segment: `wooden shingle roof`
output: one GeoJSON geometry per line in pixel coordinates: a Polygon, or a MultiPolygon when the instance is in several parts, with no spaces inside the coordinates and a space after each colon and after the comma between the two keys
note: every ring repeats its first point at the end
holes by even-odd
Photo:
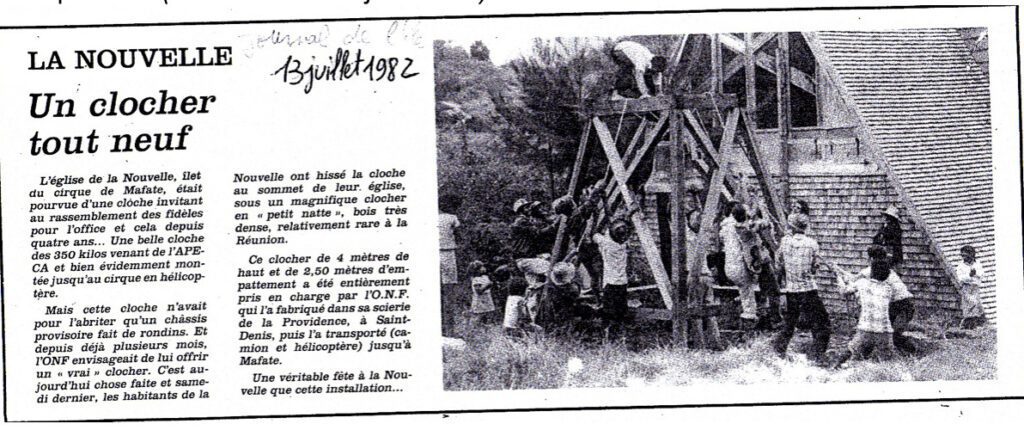
{"type": "Polygon", "coordinates": [[[841,92],[855,110],[905,198],[905,203],[924,224],[938,251],[950,268],[960,261],[959,250],[962,245],[973,244],[979,251],[979,259],[990,273],[982,291],[982,298],[988,317],[995,318],[994,213],[992,173],[992,140],[988,81],[956,29],[913,29],[881,32],[828,31],[810,34],[821,63],[833,73],[841,92]]]}

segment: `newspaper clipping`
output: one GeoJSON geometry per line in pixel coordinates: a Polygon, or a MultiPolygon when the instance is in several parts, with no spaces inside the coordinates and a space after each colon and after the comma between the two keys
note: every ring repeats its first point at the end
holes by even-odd
{"type": "Polygon", "coordinates": [[[343,18],[48,23],[3,21],[0,30],[0,174],[5,422],[231,418],[526,410],[1021,398],[1024,344],[1018,336],[1024,302],[1021,229],[1018,38],[1015,6],[700,11],[488,13],[481,4],[477,15],[343,18]]]}

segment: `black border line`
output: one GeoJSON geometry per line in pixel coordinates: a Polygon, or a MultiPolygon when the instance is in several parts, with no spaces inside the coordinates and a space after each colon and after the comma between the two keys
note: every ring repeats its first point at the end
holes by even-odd
{"type": "MultiPolygon", "coordinates": [[[[502,412],[551,412],[716,408],[779,406],[806,406],[953,402],[1001,401],[1024,400],[1024,395],[1008,396],[936,397],[889,399],[721,403],[703,404],[664,404],[656,405],[513,408],[431,410],[306,414],[242,415],[219,416],[48,420],[10,420],[8,416],[6,320],[5,288],[2,253],[2,214],[0,214],[0,321],[0,342],[3,348],[3,423],[95,423],[199,421],[254,419],[371,416],[399,416],[437,414],[480,414],[502,412]]],[[[1016,42],[1019,146],[1021,162],[1024,166],[1024,96],[1019,66],[1021,60],[1020,21],[1020,4],[999,4],[979,5],[963,4],[947,5],[919,4],[890,6],[834,6],[822,7],[707,9],[683,10],[584,12],[523,13],[480,15],[445,15],[297,19],[275,20],[197,21],[105,24],[86,24],[19,26],[0,26],[0,30],[34,30],[155,27],[292,23],[348,22],[356,21],[363,22],[397,20],[451,20],[494,18],[527,18],[690,14],[715,13],[788,12],[817,11],[888,10],[986,8],[1012,7],[1014,12],[1014,26],[1018,35],[1016,42]]],[[[1020,172],[1020,184],[1024,185],[1024,168],[1020,172]]],[[[1021,187],[1021,201],[1024,205],[1024,187],[1021,187]]],[[[2,207],[2,193],[0,193],[0,207],[2,207]]],[[[1020,218],[1024,226],[1024,212],[1020,218]]]]}

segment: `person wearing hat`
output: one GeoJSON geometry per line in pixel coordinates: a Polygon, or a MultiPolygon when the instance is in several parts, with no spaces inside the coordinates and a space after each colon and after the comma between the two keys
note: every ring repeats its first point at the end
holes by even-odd
{"type": "Polygon", "coordinates": [[[537,208],[543,204],[538,201],[530,202],[524,199],[518,199],[513,205],[513,210],[516,216],[511,225],[511,252],[514,259],[532,258],[543,252],[549,252],[551,248],[543,249],[543,240],[557,230],[558,222],[550,222],[539,218],[537,208]]]}
{"type": "Polygon", "coordinates": [[[970,245],[964,245],[960,250],[962,261],[956,265],[955,272],[961,299],[961,309],[963,317],[960,326],[965,329],[972,329],[985,324],[985,319],[980,298],[980,286],[987,275],[984,267],[977,261],[975,248],[970,245]]]}
{"type": "Polygon", "coordinates": [[[537,323],[544,292],[544,288],[548,281],[548,275],[552,266],[546,259],[536,258],[525,258],[517,261],[517,265],[523,274],[527,284],[526,290],[524,296],[524,303],[528,318],[530,322],[530,328],[537,332],[541,327],[537,323]]]}
{"type": "Polygon", "coordinates": [[[546,202],[540,201],[533,201],[531,205],[529,214],[536,230],[531,243],[533,256],[539,256],[542,254],[550,254],[553,248],[561,216],[552,213],[552,205],[546,202]]]}
{"type": "Polygon", "coordinates": [[[510,236],[510,249],[514,260],[532,257],[531,252],[532,223],[529,215],[530,201],[520,198],[513,203],[512,208],[515,217],[510,227],[511,231],[510,236]]]}
{"type": "Polygon", "coordinates": [[[885,221],[873,238],[872,244],[882,246],[886,250],[889,260],[891,270],[898,270],[901,266],[903,259],[902,230],[899,217],[899,210],[894,204],[881,213],[885,221]]]}
{"type": "Polygon", "coordinates": [[[819,260],[819,243],[805,234],[808,227],[808,218],[801,214],[791,214],[788,219],[790,233],[782,238],[776,257],[783,281],[781,292],[786,296],[786,306],[782,328],[772,341],[773,350],[783,359],[801,316],[811,324],[813,345],[807,357],[819,365],[826,365],[826,352],[831,334],[831,325],[828,313],[819,296],[815,276],[819,260]]]}
{"type": "Polygon", "coordinates": [[[579,296],[579,289],[574,283],[577,267],[567,262],[560,262],[553,265],[548,276],[548,281],[540,298],[540,303],[535,322],[543,328],[546,333],[565,333],[571,325],[575,318],[574,309],[576,301],[579,296]]]}

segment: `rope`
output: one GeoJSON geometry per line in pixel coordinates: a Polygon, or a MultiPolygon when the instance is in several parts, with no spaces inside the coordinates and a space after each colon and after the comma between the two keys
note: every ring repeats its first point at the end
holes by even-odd
{"type": "Polygon", "coordinates": [[[617,145],[618,143],[618,137],[621,130],[622,123],[624,119],[624,116],[627,110],[629,99],[624,100],[622,111],[616,128],[616,133],[612,141],[617,145]]]}

